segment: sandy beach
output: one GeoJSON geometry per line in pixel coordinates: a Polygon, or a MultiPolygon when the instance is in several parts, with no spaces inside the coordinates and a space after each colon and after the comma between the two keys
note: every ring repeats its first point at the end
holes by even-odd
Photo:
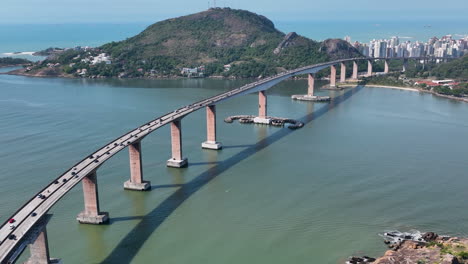
{"type": "Polygon", "coordinates": [[[415,88],[403,87],[392,86],[376,85],[366,85],[366,87],[376,88],[380,88],[395,89],[410,91],[414,91],[419,92],[420,90],[415,88]]]}
{"type": "MultiPolygon", "coordinates": [[[[467,102],[468,104],[468,98],[451,96],[452,95],[445,95],[433,92],[434,91],[428,91],[420,89],[407,87],[388,86],[380,85],[365,85],[366,87],[375,88],[379,88],[394,89],[410,91],[426,93],[436,96],[449,99],[458,101],[467,102]]],[[[353,87],[357,85],[346,84],[344,85],[339,85],[342,87],[353,87]]]]}
{"type": "MultiPolygon", "coordinates": [[[[396,89],[401,90],[412,91],[419,92],[420,90],[415,88],[405,87],[390,86],[380,85],[365,85],[366,87],[375,88],[379,88],[396,89]]],[[[341,87],[354,87],[358,84],[346,84],[344,85],[338,85],[341,87]]]]}

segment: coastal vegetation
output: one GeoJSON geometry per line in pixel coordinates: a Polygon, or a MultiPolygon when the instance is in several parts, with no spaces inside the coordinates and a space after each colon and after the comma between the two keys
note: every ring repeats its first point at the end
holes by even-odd
{"type": "Polygon", "coordinates": [[[33,53],[34,56],[52,56],[50,55],[58,54],[64,51],[64,49],[63,48],[51,47],[44,50],[38,51],[33,53]]]}
{"type": "MultiPolygon", "coordinates": [[[[427,63],[423,65],[419,63],[414,62],[409,65],[404,73],[396,72],[384,75],[378,75],[370,77],[364,77],[360,82],[361,85],[379,85],[399,87],[411,87],[420,89],[438,94],[457,97],[463,97],[468,96],[468,83],[466,82],[468,79],[468,55],[465,56],[446,63],[427,63]],[[429,86],[425,83],[417,84],[414,82],[419,78],[431,78],[435,79],[448,78],[452,79],[457,82],[455,85],[447,86],[442,85],[434,86],[429,86]]],[[[389,69],[393,69],[391,65],[389,69]]]]}
{"type": "MultiPolygon", "coordinates": [[[[442,78],[448,78],[462,80],[468,80],[468,54],[460,58],[455,59],[445,63],[440,63],[430,62],[423,64],[410,60],[407,68],[405,72],[405,76],[409,78],[425,78],[429,77],[442,78]]],[[[389,69],[392,69],[391,65],[389,69]]]]}
{"type": "Polygon", "coordinates": [[[433,91],[440,94],[453,96],[458,97],[468,96],[468,83],[462,83],[457,85],[452,88],[450,88],[446,86],[437,86],[431,89],[433,91]]]}
{"type": "Polygon", "coordinates": [[[431,75],[434,76],[441,78],[451,78],[468,80],[468,54],[460,58],[450,61],[450,62],[437,65],[438,66],[431,70],[431,75]]]}
{"type": "Polygon", "coordinates": [[[6,57],[2,57],[4,58],[0,58],[0,67],[17,66],[24,65],[32,63],[32,62],[26,59],[18,58],[6,57]]]}
{"type": "Polygon", "coordinates": [[[380,75],[369,77],[364,77],[360,80],[359,84],[362,85],[381,85],[388,86],[405,87],[409,87],[413,85],[410,81],[400,78],[400,74],[398,73],[392,73],[390,74],[384,75],[380,75]]]}

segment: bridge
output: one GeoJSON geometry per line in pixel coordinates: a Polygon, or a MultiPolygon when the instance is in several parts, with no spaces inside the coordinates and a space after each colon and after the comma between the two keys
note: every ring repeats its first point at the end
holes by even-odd
{"type": "Polygon", "coordinates": [[[336,66],[340,64],[341,70],[340,82],[346,82],[346,63],[352,62],[353,66],[351,80],[358,80],[358,66],[357,61],[367,61],[367,71],[365,76],[373,75],[372,62],[378,60],[384,60],[384,73],[389,73],[388,60],[404,60],[403,67],[406,67],[406,60],[411,59],[423,62],[430,60],[441,59],[445,60],[448,58],[419,57],[403,58],[367,58],[363,57],[337,60],[294,69],[250,83],[239,88],[231,90],[177,109],[140,126],[108,143],[77,163],[58,177],[32,197],[7,220],[0,226],[0,263],[14,263],[29,244],[31,255],[27,263],[59,263],[60,260],[51,259],[49,255],[46,226],[51,216],[48,212],[52,207],[56,203],[74,187],[81,182],[83,186],[84,204],[84,210],[78,214],[77,219],[82,224],[102,224],[109,221],[109,214],[100,210],[98,191],[97,171],[106,161],[125,148],[129,149],[130,171],[130,179],[123,184],[125,189],[140,191],[145,191],[151,188],[150,182],[143,179],[141,145],[143,139],[156,130],[166,125],[171,125],[171,136],[172,154],[166,166],[180,168],[188,165],[188,160],[183,156],[182,137],[182,119],[188,115],[202,108],[206,108],[207,132],[206,141],[202,143],[202,148],[215,150],[222,149],[222,144],[217,141],[216,126],[216,105],[230,99],[249,94],[258,92],[259,98],[259,109],[258,118],[260,123],[268,122],[267,109],[267,99],[266,90],[285,80],[298,75],[308,75],[308,92],[306,97],[314,97],[314,87],[315,73],[330,67],[330,87],[336,86],[336,66]]]}

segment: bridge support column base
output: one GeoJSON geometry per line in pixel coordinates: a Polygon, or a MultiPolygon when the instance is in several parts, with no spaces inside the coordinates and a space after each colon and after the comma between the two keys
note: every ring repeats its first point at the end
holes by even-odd
{"type": "Polygon", "coordinates": [[[319,89],[324,90],[343,90],[343,88],[339,86],[323,85],[325,86],[323,86],[319,89]]]}
{"type": "Polygon", "coordinates": [[[124,183],[124,189],[128,190],[141,191],[146,191],[151,189],[151,186],[150,181],[144,181],[141,183],[132,182],[129,180],[124,183]]]}
{"type": "Polygon", "coordinates": [[[201,144],[201,145],[203,149],[205,149],[218,150],[222,148],[222,144],[218,142],[212,141],[206,141],[201,144]]]}
{"type": "Polygon", "coordinates": [[[307,101],[320,102],[327,102],[331,100],[332,99],[328,96],[320,96],[302,95],[292,95],[291,98],[295,100],[307,101]]]}
{"type": "Polygon", "coordinates": [[[81,212],[77,217],[78,222],[82,224],[103,224],[108,223],[109,219],[109,213],[107,212],[101,212],[97,215],[94,215],[88,214],[85,212],[81,212]]]}
{"type": "Polygon", "coordinates": [[[188,165],[188,161],[187,158],[182,158],[184,159],[179,160],[172,158],[167,161],[167,167],[171,167],[178,168],[186,167],[188,165]]]}
{"type": "MultiPolygon", "coordinates": [[[[63,264],[62,260],[57,258],[52,258],[46,263],[49,264],[63,264]]],[[[27,261],[22,264],[43,264],[40,262],[36,262],[38,261],[32,260],[31,259],[27,261]]]]}
{"type": "Polygon", "coordinates": [[[271,120],[270,118],[256,117],[253,119],[253,122],[256,124],[264,124],[268,125],[271,124],[271,120]]]}

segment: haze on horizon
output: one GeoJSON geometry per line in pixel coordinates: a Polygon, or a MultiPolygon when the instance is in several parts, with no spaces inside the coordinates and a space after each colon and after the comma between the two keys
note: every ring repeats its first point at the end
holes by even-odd
{"type": "MultiPolygon", "coordinates": [[[[50,0],[46,1],[32,0],[3,0],[0,6],[0,24],[37,24],[72,23],[128,23],[153,22],[165,19],[203,11],[213,6],[213,0],[178,1],[144,0],[96,0],[50,0]]],[[[401,0],[394,0],[390,2],[381,2],[374,0],[337,0],[333,1],[325,0],[316,0],[312,2],[308,0],[273,1],[261,0],[253,1],[245,0],[216,0],[218,7],[229,7],[237,9],[244,9],[264,15],[273,20],[282,21],[291,20],[361,20],[365,19],[394,20],[467,20],[466,13],[468,9],[468,2],[464,0],[452,0],[449,4],[434,0],[417,0],[413,1],[401,0]]]]}

